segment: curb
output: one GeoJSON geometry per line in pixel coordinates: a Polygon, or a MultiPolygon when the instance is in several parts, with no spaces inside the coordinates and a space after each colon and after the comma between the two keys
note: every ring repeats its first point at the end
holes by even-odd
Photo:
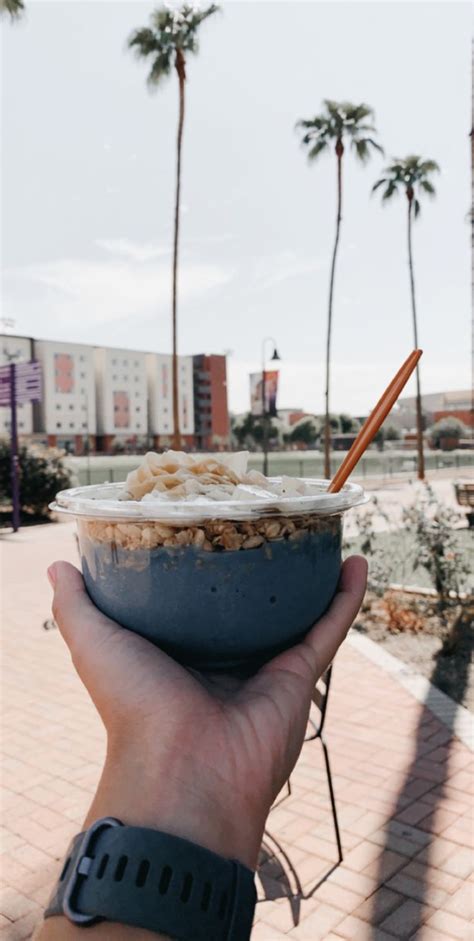
{"type": "Polygon", "coordinates": [[[474,751],[474,718],[465,707],[457,703],[436,687],[425,677],[413,670],[410,666],[386,651],[374,641],[352,630],[348,637],[349,644],[354,648],[388,673],[402,685],[414,698],[425,706],[472,752],[474,751]]]}

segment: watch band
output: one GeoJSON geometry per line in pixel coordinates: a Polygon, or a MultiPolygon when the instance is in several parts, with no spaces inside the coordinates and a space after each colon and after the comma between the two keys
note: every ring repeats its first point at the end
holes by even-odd
{"type": "Polygon", "coordinates": [[[74,838],[66,856],[61,876],[45,911],[45,918],[63,914],[74,924],[85,927],[101,919],[139,927],[168,935],[180,941],[249,941],[256,900],[254,873],[239,862],[225,859],[206,849],[181,838],[166,833],[143,828],[125,826],[114,818],[101,818],[86,831],[74,838]]]}

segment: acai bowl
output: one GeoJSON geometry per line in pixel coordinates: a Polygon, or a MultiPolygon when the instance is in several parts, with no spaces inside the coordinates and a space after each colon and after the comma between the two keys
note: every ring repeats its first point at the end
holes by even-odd
{"type": "Polygon", "coordinates": [[[79,487],[59,492],[52,510],[76,516],[83,575],[89,595],[99,609],[124,627],[145,637],[185,665],[202,670],[252,669],[299,641],[330,604],[337,587],[341,563],[342,516],[345,511],[366,501],[362,487],[348,483],[338,494],[327,493],[327,480],[265,477],[257,471],[247,471],[248,453],[202,456],[170,451],[163,454],[147,453],[140,466],[121,483],[79,487]]]}

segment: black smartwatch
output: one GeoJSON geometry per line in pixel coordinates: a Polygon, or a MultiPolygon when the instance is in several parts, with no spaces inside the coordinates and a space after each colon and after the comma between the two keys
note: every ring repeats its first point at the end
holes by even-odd
{"type": "Polygon", "coordinates": [[[87,830],[74,838],[66,856],[60,878],[45,911],[45,918],[62,914],[77,926],[86,927],[104,919],[161,933],[179,941],[249,941],[256,901],[254,872],[236,861],[225,859],[210,851],[188,841],[166,833],[138,827],[125,826],[116,818],[101,818],[87,830]]]}

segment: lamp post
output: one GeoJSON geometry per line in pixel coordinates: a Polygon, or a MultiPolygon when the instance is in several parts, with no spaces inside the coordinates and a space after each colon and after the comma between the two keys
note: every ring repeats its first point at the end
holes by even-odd
{"type": "Polygon", "coordinates": [[[262,409],[263,431],[263,474],[268,477],[268,449],[269,427],[269,414],[266,408],[266,375],[265,371],[266,359],[266,346],[269,341],[273,347],[273,354],[270,361],[280,361],[280,357],[277,351],[275,340],[271,337],[265,337],[262,343],[262,409]]]}

